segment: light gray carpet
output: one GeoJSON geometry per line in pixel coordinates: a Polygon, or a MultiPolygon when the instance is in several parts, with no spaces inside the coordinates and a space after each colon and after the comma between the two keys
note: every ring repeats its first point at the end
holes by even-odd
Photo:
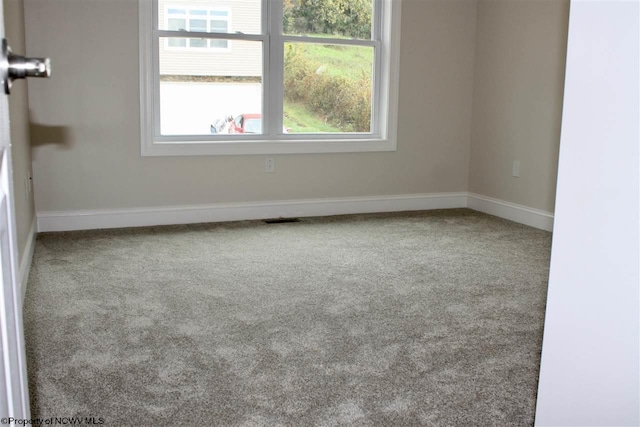
{"type": "Polygon", "coordinates": [[[39,234],[26,298],[25,321],[33,417],[81,415],[103,417],[106,425],[285,425],[484,426],[531,425],[533,421],[552,234],[465,209],[455,210],[302,219],[299,223],[269,225],[258,221],[102,231],[39,234]]]}

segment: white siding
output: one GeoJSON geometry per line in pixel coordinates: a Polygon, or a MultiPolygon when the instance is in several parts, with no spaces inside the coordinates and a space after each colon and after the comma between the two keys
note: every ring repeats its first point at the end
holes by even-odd
{"type": "MultiPolygon", "coordinates": [[[[189,48],[168,48],[165,42],[161,39],[159,50],[161,75],[221,76],[236,76],[249,77],[262,75],[262,42],[249,42],[236,40],[228,41],[229,49],[189,48]]],[[[256,34],[261,32],[260,24],[261,20],[260,0],[191,0],[187,1],[177,0],[158,0],[159,28],[165,28],[166,11],[168,7],[186,8],[195,7],[206,9],[222,9],[230,11],[229,26],[229,31],[233,33],[239,31],[248,34],[256,34]]]]}

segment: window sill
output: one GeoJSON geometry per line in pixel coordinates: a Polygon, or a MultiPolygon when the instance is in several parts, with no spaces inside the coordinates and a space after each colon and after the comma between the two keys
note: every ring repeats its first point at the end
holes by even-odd
{"type": "Polygon", "coordinates": [[[346,139],[342,140],[292,140],[272,142],[246,140],[229,142],[197,142],[191,141],[149,142],[142,144],[142,156],[189,156],[212,155],[253,155],[276,154],[335,153],[374,152],[381,152],[396,151],[396,141],[389,139],[346,139]]]}

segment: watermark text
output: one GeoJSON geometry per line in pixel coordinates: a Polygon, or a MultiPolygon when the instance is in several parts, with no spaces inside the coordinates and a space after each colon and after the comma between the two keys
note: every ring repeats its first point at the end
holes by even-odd
{"type": "Polygon", "coordinates": [[[65,426],[82,425],[103,425],[105,422],[105,418],[101,417],[95,417],[57,417],[39,418],[27,419],[8,417],[0,418],[0,424],[5,425],[30,426],[67,425],[65,426]]]}

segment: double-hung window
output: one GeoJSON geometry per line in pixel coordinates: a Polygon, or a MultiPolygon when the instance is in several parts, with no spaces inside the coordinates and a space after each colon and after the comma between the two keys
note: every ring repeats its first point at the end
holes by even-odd
{"type": "Polygon", "coordinates": [[[396,150],[397,92],[399,45],[399,0],[140,0],[141,134],[143,155],[258,154],[381,151],[396,150]]]}
{"type": "MultiPolygon", "coordinates": [[[[200,6],[194,7],[187,7],[179,4],[176,6],[167,5],[158,12],[164,13],[164,17],[160,16],[159,18],[164,20],[166,29],[172,31],[209,32],[227,33],[231,30],[229,16],[230,14],[229,9],[209,8],[200,6]]],[[[220,39],[201,39],[167,38],[165,48],[197,48],[228,49],[229,45],[228,40],[220,39]]]]}

